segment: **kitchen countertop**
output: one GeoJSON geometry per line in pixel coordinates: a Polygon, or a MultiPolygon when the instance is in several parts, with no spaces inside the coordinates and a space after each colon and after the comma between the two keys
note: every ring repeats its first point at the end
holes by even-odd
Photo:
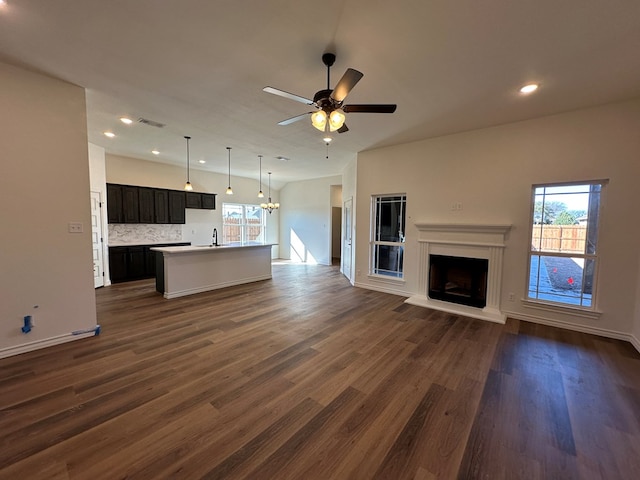
{"type": "Polygon", "coordinates": [[[204,252],[224,250],[233,250],[249,248],[266,247],[270,247],[277,244],[270,244],[227,244],[215,246],[209,245],[176,246],[160,247],[156,247],[152,248],[153,251],[157,251],[166,254],[174,254],[189,253],[204,252]]]}
{"type": "Polygon", "coordinates": [[[181,241],[159,241],[157,242],[112,242],[108,244],[109,247],[132,246],[146,246],[161,245],[184,244],[188,244],[191,242],[181,241]]]}

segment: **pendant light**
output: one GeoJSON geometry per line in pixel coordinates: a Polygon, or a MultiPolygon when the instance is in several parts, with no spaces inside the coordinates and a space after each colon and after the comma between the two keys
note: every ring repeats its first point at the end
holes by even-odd
{"type": "Polygon", "coordinates": [[[259,178],[260,188],[257,196],[259,197],[257,198],[263,198],[264,196],[264,192],[263,194],[262,190],[261,177],[262,179],[261,173],[261,169],[262,155],[258,155],[259,159],[259,163],[260,167],[259,172],[259,178]]]}
{"type": "Polygon", "coordinates": [[[183,136],[186,140],[187,150],[187,182],[185,183],[184,190],[187,191],[192,191],[193,187],[190,182],[190,178],[189,173],[190,173],[189,164],[190,164],[189,159],[189,140],[192,138],[189,136],[183,136]]]}
{"type": "Polygon", "coordinates": [[[231,147],[226,147],[228,151],[228,187],[226,191],[227,196],[228,195],[232,195],[233,193],[233,191],[231,187],[230,178],[230,155],[231,147]]]}
{"type": "Polygon", "coordinates": [[[271,214],[273,210],[279,209],[280,204],[278,203],[273,203],[271,198],[270,187],[271,172],[268,172],[269,178],[269,188],[268,193],[269,191],[268,203],[262,203],[260,206],[270,214],[271,214]]]}

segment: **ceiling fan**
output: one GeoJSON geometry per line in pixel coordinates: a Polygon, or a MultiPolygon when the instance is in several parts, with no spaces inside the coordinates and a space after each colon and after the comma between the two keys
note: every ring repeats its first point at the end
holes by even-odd
{"type": "Polygon", "coordinates": [[[335,131],[343,133],[349,130],[345,123],[345,113],[394,113],[397,106],[393,104],[356,104],[342,105],[348,94],[364,75],[355,69],[348,68],[333,90],[330,86],[330,68],[334,64],[336,57],[334,53],[324,53],[321,60],[327,67],[327,88],[319,91],[314,95],[313,100],[269,86],[263,88],[263,91],[296,101],[308,105],[316,107],[315,111],[307,112],[279,122],[278,125],[287,125],[303,119],[310,115],[312,124],[317,129],[323,131],[335,131]]]}

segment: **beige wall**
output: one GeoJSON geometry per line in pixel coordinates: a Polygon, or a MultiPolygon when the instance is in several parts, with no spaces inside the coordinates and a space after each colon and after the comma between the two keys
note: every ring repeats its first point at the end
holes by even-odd
{"type": "Polygon", "coordinates": [[[522,318],[539,318],[613,332],[631,333],[636,306],[638,275],[637,267],[640,253],[639,241],[640,235],[638,181],[640,177],[640,99],[480,130],[360,153],[357,165],[357,195],[356,284],[411,295],[417,293],[417,229],[412,225],[416,222],[479,223],[504,223],[514,225],[507,239],[503,280],[502,309],[522,318]],[[532,310],[518,302],[507,302],[508,292],[514,292],[517,299],[525,297],[529,225],[531,185],[537,183],[586,180],[610,179],[604,196],[599,243],[600,259],[598,309],[603,312],[599,321],[532,310]],[[371,194],[407,193],[407,223],[405,261],[406,283],[389,285],[368,277],[369,211],[371,194]],[[462,202],[462,211],[451,211],[451,203],[462,202]]]}
{"type": "Polygon", "coordinates": [[[280,192],[281,211],[280,252],[281,258],[326,265],[331,265],[331,186],[341,184],[342,179],[339,175],[304,181],[288,183],[280,192]]]}
{"type": "Polygon", "coordinates": [[[70,334],[74,331],[96,328],[96,317],[91,242],[89,166],[88,162],[85,97],[83,89],[59,80],[0,63],[0,103],[2,110],[0,117],[0,155],[2,159],[2,174],[0,178],[0,290],[2,298],[0,305],[0,356],[5,356],[76,338],[70,334]],[[21,332],[24,315],[34,315],[34,329],[28,335],[21,332]],[[82,222],[84,233],[68,233],[69,222],[82,222]]]}

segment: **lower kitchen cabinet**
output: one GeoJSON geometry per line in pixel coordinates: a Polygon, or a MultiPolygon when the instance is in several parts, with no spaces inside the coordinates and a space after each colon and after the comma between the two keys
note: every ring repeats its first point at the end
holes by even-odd
{"type": "Polygon", "coordinates": [[[109,247],[109,264],[111,283],[117,283],[155,277],[156,267],[155,258],[156,252],[151,251],[151,247],[172,246],[179,246],[190,245],[190,243],[185,243],[158,244],[148,245],[137,245],[109,247]]]}

